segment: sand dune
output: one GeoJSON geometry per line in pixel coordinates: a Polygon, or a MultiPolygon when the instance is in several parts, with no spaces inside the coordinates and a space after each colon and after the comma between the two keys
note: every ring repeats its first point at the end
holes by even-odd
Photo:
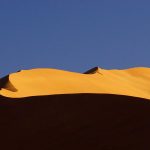
{"type": "Polygon", "coordinates": [[[150,129],[150,100],[150,68],[134,68],[123,70],[107,70],[96,67],[89,70],[82,74],[78,73],[52,69],[41,69],[23,70],[6,76],[0,79],[0,148],[3,150],[145,150],[150,149],[149,141],[150,129]]]}
{"type": "Polygon", "coordinates": [[[123,70],[107,70],[96,67],[82,74],[73,72],[59,70],[53,69],[41,69],[23,70],[19,72],[13,73],[5,77],[0,80],[0,88],[1,86],[0,95],[16,98],[23,97],[46,95],[64,94],[87,93],[98,93],[102,94],[106,93],[113,94],[133,96],[138,97],[150,99],[150,68],[134,68],[123,70]]]}

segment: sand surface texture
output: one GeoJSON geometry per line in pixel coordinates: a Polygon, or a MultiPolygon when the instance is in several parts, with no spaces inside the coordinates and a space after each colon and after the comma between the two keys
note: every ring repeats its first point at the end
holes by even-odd
{"type": "Polygon", "coordinates": [[[62,94],[68,94],[85,93],[110,94],[125,95],[150,99],[150,68],[133,68],[122,70],[107,70],[96,67],[84,73],[78,73],[72,72],[53,69],[39,69],[23,70],[19,72],[13,73],[1,79],[0,80],[0,95],[13,98],[17,98],[35,96],[49,95],[62,94]]]}

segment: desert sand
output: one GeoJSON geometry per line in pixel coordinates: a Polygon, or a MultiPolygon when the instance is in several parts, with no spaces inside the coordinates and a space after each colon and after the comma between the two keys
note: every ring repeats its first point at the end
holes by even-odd
{"type": "Polygon", "coordinates": [[[150,68],[134,68],[123,70],[106,70],[97,67],[83,73],[77,73],[53,69],[41,69],[23,70],[19,72],[13,73],[0,79],[0,148],[3,150],[145,150],[150,149],[149,139],[150,135],[150,100],[150,94],[149,90],[150,84],[150,68]]]}
{"type": "Polygon", "coordinates": [[[0,91],[0,95],[14,98],[34,96],[48,95],[63,94],[88,93],[113,94],[121,95],[125,95],[144,98],[150,99],[150,68],[132,68],[124,70],[107,70],[96,67],[84,73],[78,73],[60,70],[52,69],[39,69],[23,70],[19,72],[13,73],[7,76],[0,80],[0,85],[1,89],[0,91]]]}

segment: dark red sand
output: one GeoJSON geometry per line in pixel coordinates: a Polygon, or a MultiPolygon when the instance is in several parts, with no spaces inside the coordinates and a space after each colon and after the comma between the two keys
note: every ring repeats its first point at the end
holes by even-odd
{"type": "Polygon", "coordinates": [[[69,95],[58,95],[30,97],[26,98],[15,99],[0,97],[0,149],[3,150],[146,150],[150,149],[150,101],[144,99],[132,97],[102,94],[73,94],[69,95]]]}

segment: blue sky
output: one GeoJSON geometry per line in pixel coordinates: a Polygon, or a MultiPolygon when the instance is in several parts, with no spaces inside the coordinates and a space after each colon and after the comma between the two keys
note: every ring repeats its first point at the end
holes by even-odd
{"type": "Polygon", "coordinates": [[[0,0],[0,77],[8,73],[23,69],[47,67],[73,71],[78,72],[83,72],[95,66],[99,66],[103,68],[110,69],[116,68],[121,69],[132,67],[141,66],[150,67],[150,0],[12,0],[0,0]]]}

